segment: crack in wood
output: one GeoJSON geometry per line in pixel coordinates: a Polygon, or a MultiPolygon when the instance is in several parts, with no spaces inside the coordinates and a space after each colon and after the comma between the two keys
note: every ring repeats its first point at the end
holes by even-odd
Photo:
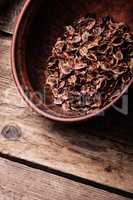
{"type": "Polygon", "coordinates": [[[10,161],[24,165],[34,169],[37,169],[42,171],[47,172],[51,174],[59,176],[76,182],[81,183],[85,185],[91,186],[96,188],[99,189],[110,192],[114,194],[120,195],[127,198],[131,198],[133,197],[133,193],[127,192],[124,191],[116,188],[105,185],[100,184],[96,182],[86,179],[85,179],[81,177],[75,176],[71,174],[65,173],[61,171],[56,170],[46,166],[37,164],[37,163],[32,162],[22,159],[11,156],[4,154],[0,153],[0,157],[10,161]]]}

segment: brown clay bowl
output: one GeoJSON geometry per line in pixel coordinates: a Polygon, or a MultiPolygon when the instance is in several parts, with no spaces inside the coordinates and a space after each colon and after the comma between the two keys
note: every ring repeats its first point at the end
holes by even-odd
{"type": "Polygon", "coordinates": [[[126,23],[131,27],[133,32],[133,0],[90,0],[53,0],[27,0],[23,8],[18,20],[15,30],[13,38],[12,47],[12,68],[14,77],[17,87],[20,92],[22,96],[29,105],[40,114],[50,119],[62,122],[77,122],[85,120],[99,114],[108,108],[118,100],[124,93],[132,82],[131,80],[129,84],[119,96],[118,98],[102,109],[95,113],[86,115],[81,115],[74,113],[65,113],[61,111],[58,107],[51,105],[50,100],[50,95],[45,93],[46,99],[45,103],[43,102],[44,92],[43,88],[44,84],[44,74],[45,64],[48,57],[51,51],[52,46],[55,42],[58,36],[62,34],[63,27],[68,24],[71,24],[72,21],[81,16],[89,12],[95,12],[98,16],[112,15],[116,21],[120,22],[122,21],[126,23]]]}

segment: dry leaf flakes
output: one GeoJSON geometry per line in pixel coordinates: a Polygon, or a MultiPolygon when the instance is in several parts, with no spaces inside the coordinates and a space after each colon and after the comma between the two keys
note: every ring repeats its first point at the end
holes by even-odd
{"type": "Polygon", "coordinates": [[[109,103],[119,95],[127,84],[129,83],[133,76],[133,34],[127,25],[123,23],[118,23],[114,22],[112,18],[108,16],[99,19],[90,17],[83,17],[73,23],[73,25],[66,26],[64,34],[62,37],[58,38],[56,43],[52,50],[52,55],[49,57],[48,62],[47,74],[48,74],[45,85],[49,87],[51,91],[54,104],[60,106],[65,111],[75,111],[83,113],[92,113],[103,107],[109,103]]]}

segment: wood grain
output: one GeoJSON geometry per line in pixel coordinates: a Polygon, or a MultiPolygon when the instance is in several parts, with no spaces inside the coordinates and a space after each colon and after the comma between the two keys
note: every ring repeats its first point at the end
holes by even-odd
{"type": "Polygon", "coordinates": [[[13,3],[8,7],[7,8],[4,12],[0,13],[0,29],[8,33],[12,34],[14,30],[16,24],[17,18],[25,1],[26,0],[12,0],[11,2],[13,3]]]}
{"type": "Polygon", "coordinates": [[[0,109],[0,133],[6,125],[15,124],[21,128],[22,136],[15,141],[9,140],[0,135],[0,152],[21,158],[47,166],[52,168],[91,180],[125,190],[133,193],[133,133],[132,135],[133,126],[132,119],[133,121],[132,108],[128,116],[124,116],[117,113],[116,111],[112,110],[105,115],[105,117],[98,117],[83,124],[71,125],[56,124],[40,116],[29,108],[22,99],[17,90],[11,73],[10,54],[10,49],[11,41],[8,39],[2,39],[1,37],[0,42],[0,109]]]}
{"type": "Polygon", "coordinates": [[[130,199],[111,193],[82,184],[54,175],[38,170],[13,162],[5,160],[0,158],[0,199],[3,200],[38,200],[73,200],[93,200],[91,199],[100,200],[128,200],[130,199]]]}
{"type": "MultiPolygon", "coordinates": [[[[22,137],[15,141],[8,140],[1,135],[0,138],[0,152],[11,155],[51,167],[59,170],[65,172],[79,176],[122,189],[133,193],[133,133],[132,135],[133,125],[132,121],[133,117],[132,98],[129,94],[131,105],[129,115],[127,116],[120,115],[113,110],[108,113],[102,118],[99,117],[84,124],[78,125],[61,125],[48,121],[31,110],[24,102],[18,93],[11,74],[10,55],[10,49],[11,41],[7,39],[0,39],[0,95],[0,132],[7,124],[14,124],[20,127],[22,131],[22,137]]],[[[13,33],[14,25],[15,27],[17,17],[21,9],[21,7],[24,1],[17,0],[7,14],[0,17],[0,29],[9,33],[13,33]]]]}

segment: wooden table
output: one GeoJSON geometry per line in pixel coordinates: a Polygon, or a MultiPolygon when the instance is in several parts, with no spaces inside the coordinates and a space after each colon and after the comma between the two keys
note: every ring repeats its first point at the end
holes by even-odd
{"type": "Polygon", "coordinates": [[[52,122],[44,118],[33,111],[27,106],[20,96],[14,83],[11,71],[10,52],[11,43],[13,31],[19,13],[22,7],[23,1],[17,0],[6,12],[0,16],[0,134],[0,200],[77,200],[81,199],[86,200],[121,200],[132,199],[133,195],[133,122],[132,89],[128,92],[129,104],[129,114],[126,116],[119,113],[114,109],[109,110],[104,117],[97,117],[83,124],[75,125],[63,125],[52,122]]]}

